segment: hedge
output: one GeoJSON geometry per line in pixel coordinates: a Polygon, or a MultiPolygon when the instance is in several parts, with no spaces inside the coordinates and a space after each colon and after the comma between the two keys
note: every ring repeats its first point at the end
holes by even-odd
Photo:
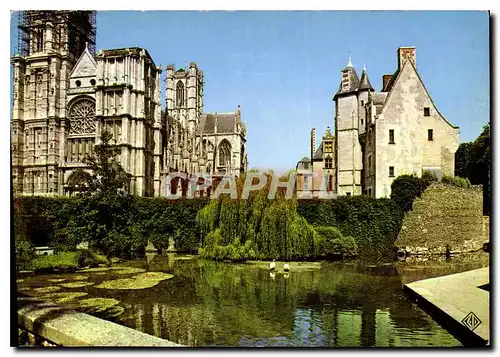
{"type": "Polygon", "coordinates": [[[303,200],[299,201],[297,212],[315,227],[322,226],[336,227],[345,236],[353,237],[357,246],[358,255],[374,257],[392,256],[394,244],[400,229],[404,213],[400,206],[390,199],[383,198],[377,199],[366,196],[341,196],[334,200],[303,200]]]}
{"type": "Polygon", "coordinates": [[[38,197],[20,197],[14,199],[14,229],[16,245],[20,254],[30,251],[24,242],[30,242],[36,246],[50,245],[62,250],[74,250],[77,244],[85,240],[98,239],[98,249],[109,255],[118,255],[127,250],[143,250],[147,244],[148,238],[158,249],[166,249],[169,243],[169,239],[173,239],[175,248],[180,251],[194,251],[198,248],[201,236],[195,220],[197,212],[210,201],[204,198],[192,199],[170,200],[163,198],[134,197],[125,209],[121,208],[126,214],[115,207],[102,203],[92,211],[87,205],[89,203],[80,198],[70,197],[38,197]],[[116,225],[124,228],[118,231],[114,230],[99,233],[101,238],[93,237],[96,233],[105,228],[103,224],[108,220],[115,220],[116,225]]]}

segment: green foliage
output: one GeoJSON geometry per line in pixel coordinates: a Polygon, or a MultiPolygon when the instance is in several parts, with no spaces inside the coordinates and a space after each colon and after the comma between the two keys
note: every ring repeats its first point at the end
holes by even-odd
{"type": "MultiPolygon", "coordinates": [[[[317,229],[319,227],[336,227],[343,236],[353,237],[357,246],[357,254],[363,257],[374,259],[393,257],[394,242],[399,232],[404,213],[400,206],[390,199],[377,199],[366,196],[343,196],[333,200],[299,200],[298,213],[317,229]]],[[[324,237],[317,237],[316,241],[320,246],[324,240],[324,237]]],[[[317,254],[326,254],[317,248],[317,254]]]]}
{"type": "Polygon", "coordinates": [[[48,255],[36,256],[28,265],[28,267],[36,272],[43,272],[50,271],[54,269],[71,270],[69,271],[88,266],[94,267],[100,264],[108,264],[107,258],[90,250],[79,250],[77,251],[65,251],[57,253],[53,255],[48,255]]]}
{"type": "Polygon", "coordinates": [[[343,236],[341,232],[337,228],[328,226],[326,227],[320,226],[315,228],[316,231],[321,238],[318,241],[319,245],[318,250],[318,255],[324,256],[339,255],[343,257],[352,257],[357,255],[357,244],[354,238],[350,236],[343,236]]]}
{"type": "Polygon", "coordinates": [[[483,185],[483,213],[487,215],[491,213],[491,154],[491,148],[490,127],[489,123],[483,127],[483,131],[474,142],[461,143],[455,155],[455,175],[461,177],[468,178],[472,185],[483,185]]]}
{"type": "Polygon", "coordinates": [[[120,194],[127,195],[130,182],[131,175],[124,170],[117,159],[117,155],[120,154],[121,148],[112,146],[111,141],[113,138],[110,132],[104,131],[101,136],[100,144],[94,147],[94,151],[93,155],[86,157],[85,162],[90,168],[92,173],[89,180],[89,187],[88,194],[93,195],[99,195],[101,199],[105,201],[109,200],[112,201],[117,198],[115,196],[120,194]]]}
{"type": "Polygon", "coordinates": [[[473,143],[469,142],[462,142],[455,153],[455,176],[464,177],[468,177],[472,175],[470,171],[472,167],[471,168],[472,156],[472,151],[473,143]]]}
{"type": "Polygon", "coordinates": [[[87,267],[85,266],[95,267],[99,265],[100,264],[105,264],[109,263],[106,257],[95,252],[91,250],[86,249],[84,250],[80,250],[76,253],[78,253],[77,261],[78,267],[87,267]]]}
{"type": "Polygon", "coordinates": [[[220,228],[207,234],[204,248],[200,248],[198,252],[202,257],[217,260],[229,260],[238,262],[256,258],[253,242],[251,240],[247,240],[245,244],[241,244],[240,239],[237,237],[230,243],[226,245],[221,245],[222,237],[220,228]]]}
{"type": "Polygon", "coordinates": [[[436,172],[425,170],[422,175],[421,179],[423,183],[424,190],[433,183],[436,182],[438,182],[438,179],[435,173],[436,172]]]}
{"type": "Polygon", "coordinates": [[[424,181],[415,175],[401,175],[394,180],[391,185],[391,199],[395,202],[406,212],[410,211],[412,208],[412,204],[416,197],[420,197],[425,188],[426,181],[424,181]]]}
{"type": "MultiPolygon", "coordinates": [[[[272,200],[268,198],[270,180],[267,186],[256,192],[252,192],[248,199],[232,200],[228,197],[213,201],[198,212],[196,219],[199,230],[205,238],[200,254],[205,257],[213,258],[218,260],[225,259],[236,261],[259,258],[264,259],[302,259],[314,256],[314,243],[315,231],[297,212],[297,201],[284,199],[282,191],[278,191],[277,198],[272,200]]],[[[241,176],[237,182],[238,189],[241,190],[245,177],[241,176]]]]}
{"type": "Polygon", "coordinates": [[[468,178],[457,177],[449,176],[444,175],[442,178],[441,183],[456,186],[456,187],[469,188],[471,187],[471,183],[468,178]]]}
{"type": "Polygon", "coordinates": [[[22,270],[29,269],[29,265],[31,261],[35,258],[35,248],[31,241],[21,234],[16,234],[15,239],[16,266],[16,270],[22,270]]]}

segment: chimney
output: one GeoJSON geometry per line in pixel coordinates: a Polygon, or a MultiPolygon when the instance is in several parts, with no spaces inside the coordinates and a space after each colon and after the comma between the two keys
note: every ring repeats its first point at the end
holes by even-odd
{"type": "Polygon", "coordinates": [[[398,54],[398,70],[401,70],[406,60],[409,59],[413,64],[416,68],[416,47],[400,47],[397,52],[398,54]]]}
{"type": "Polygon", "coordinates": [[[310,158],[312,162],[313,154],[315,153],[316,149],[316,129],[314,128],[312,128],[311,133],[311,156],[310,158]]]}
{"type": "Polygon", "coordinates": [[[383,78],[383,83],[382,92],[387,91],[387,87],[392,77],[392,75],[390,74],[384,74],[382,80],[383,78]]]}

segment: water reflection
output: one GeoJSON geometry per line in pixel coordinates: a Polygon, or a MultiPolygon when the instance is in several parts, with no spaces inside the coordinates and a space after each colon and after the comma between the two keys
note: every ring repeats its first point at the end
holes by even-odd
{"type": "Polygon", "coordinates": [[[169,254],[149,256],[145,259],[131,264],[152,271],[165,271],[175,275],[174,279],[164,281],[151,289],[126,291],[85,288],[91,297],[113,297],[121,301],[125,311],[117,322],[147,333],[190,346],[389,346],[456,346],[461,344],[405,297],[402,291],[403,282],[475,268],[485,264],[484,259],[460,265],[443,262],[436,262],[420,268],[407,263],[400,263],[378,266],[363,266],[355,264],[324,263],[320,269],[294,269],[289,273],[269,272],[267,265],[236,264],[222,263],[169,254]]]}

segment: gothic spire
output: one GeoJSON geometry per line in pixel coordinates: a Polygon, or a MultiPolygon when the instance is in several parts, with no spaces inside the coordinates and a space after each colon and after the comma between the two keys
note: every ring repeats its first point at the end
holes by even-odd
{"type": "Polygon", "coordinates": [[[351,56],[349,56],[348,63],[347,64],[347,68],[353,67],[351,60],[351,56]]]}

